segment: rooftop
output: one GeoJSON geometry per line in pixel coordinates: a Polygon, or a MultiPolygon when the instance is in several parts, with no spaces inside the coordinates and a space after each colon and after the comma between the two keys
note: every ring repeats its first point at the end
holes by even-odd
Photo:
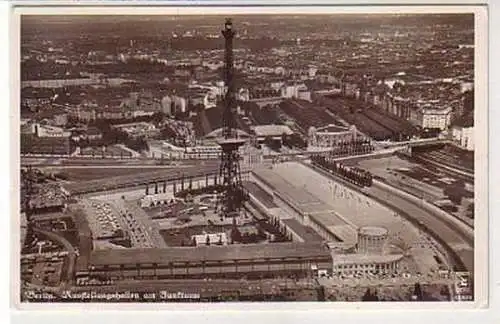
{"type": "Polygon", "coordinates": [[[290,229],[304,240],[304,242],[321,242],[325,240],[315,231],[311,228],[312,227],[302,225],[298,220],[291,218],[287,219],[282,219],[281,221],[290,229]]]}
{"type": "Polygon", "coordinates": [[[359,229],[359,233],[361,234],[374,236],[378,236],[387,235],[388,231],[386,228],[373,226],[366,226],[359,229]]]}
{"type": "Polygon", "coordinates": [[[346,243],[355,243],[357,236],[355,228],[349,224],[335,212],[333,207],[325,203],[303,188],[297,188],[274,172],[269,169],[260,169],[253,172],[257,177],[276,191],[278,197],[283,197],[289,204],[293,204],[301,213],[308,214],[312,220],[321,225],[332,233],[340,240],[346,243]]]}
{"type": "Polygon", "coordinates": [[[397,261],[403,258],[402,254],[377,255],[373,254],[336,254],[334,258],[334,265],[345,264],[362,264],[383,263],[387,263],[397,261]]]}
{"type": "Polygon", "coordinates": [[[283,257],[294,258],[319,258],[332,257],[327,247],[320,243],[274,243],[272,244],[258,244],[215,246],[185,247],[174,247],[155,249],[139,249],[101,250],[93,251],[90,257],[89,264],[95,266],[117,264],[167,264],[173,262],[227,261],[240,260],[263,259],[269,258],[274,259],[282,259],[283,257]]]}
{"type": "Polygon", "coordinates": [[[257,136],[264,136],[262,137],[271,136],[280,136],[284,134],[289,135],[293,134],[293,132],[288,126],[284,125],[257,125],[259,126],[254,126],[253,130],[257,136]]]}
{"type": "Polygon", "coordinates": [[[349,131],[349,128],[345,127],[338,126],[331,124],[324,127],[320,127],[316,129],[317,132],[326,133],[338,133],[345,132],[349,131]]]}

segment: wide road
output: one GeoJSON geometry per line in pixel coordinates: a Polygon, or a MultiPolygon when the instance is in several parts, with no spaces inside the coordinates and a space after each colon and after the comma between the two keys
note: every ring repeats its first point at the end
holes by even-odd
{"type": "Polygon", "coordinates": [[[428,227],[438,232],[442,238],[446,241],[448,245],[457,249],[464,249],[471,248],[470,243],[461,235],[446,223],[421,207],[399,196],[395,195],[375,186],[373,186],[365,190],[371,195],[384,201],[389,204],[397,207],[428,227]]]}
{"type": "Polygon", "coordinates": [[[456,167],[452,167],[443,163],[439,160],[434,157],[430,157],[423,155],[418,155],[414,158],[418,161],[429,164],[440,170],[450,174],[453,177],[458,177],[466,181],[473,183],[474,181],[474,173],[468,172],[462,169],[456,167]]]}
{"type": "Polygon", "coordinates": [[[76,253],[74,248],[69,241],[60,235],[56,233],[43,230],[37,228],[33,228],[33,232],[44,235],[50,239],[58,242],[63,245],[66,251],[68,251],[68,269],[66,274],[66,278],[61,278],[61,282],[60,286],[61,288],[71,284],[73,280],[74,273],[74,269],[76,258],[76,253]]]}
{"type": "Polygon", "coordinates": [[[174,160],[176,161],[165,160],[161,164],[161,160],[105,160],[97,159],[93,160],[89,159],[77,159],[73,160],[59,159],[31,159],[21,158],[21,166],[28,166],[30,165],[37,168],[48,167],[61,168],[82,167],[96,167],[94,168],[105,167],[115,168],[140,167],[152,168],[159,167],[171,167],[179,165],[197,165],[207,163],[218,163],[220,160],[212,159],[186,160],[174,160]]]}
{"type": "MultiPolygon", "coordinates": [[[[181,164],[177,165],[127,165],[119,164],[117,165],[42,165],[40,166],[36,165],[36,169],[48,170],[71,169],[173,169],[188,168],[192,168],[194,165],[185,165],[181,164]]],[[[204,163],[200,162],[199,165],[204,165],[204,163]]]]}
{"type": "MultiPolygon", "coordinates": [[[[368,188],[360,188],[351,184],[348,184],[344,181],[316,167],[312,167],[317,171],[329,177],[342,182],[349,186],[386,205],[417,225],[423,227],[425,231],[429,231],[431,235],[446,245],[461,261],[467,270],[473,271],[474,267],[474,250],[473,243],[469,239],[465,237],[456,229],[452,227],[446,222],[432,213],[423,208],[423,206],[415,203],[403,197],[387,191],[376,186],[372,186],[368,188]]],[[[460,268],[460,261],[455,264],[460,268]]]]}

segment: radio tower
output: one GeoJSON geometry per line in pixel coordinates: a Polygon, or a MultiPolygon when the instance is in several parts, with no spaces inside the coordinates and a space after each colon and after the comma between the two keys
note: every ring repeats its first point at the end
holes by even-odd
{"type": "Polygon", "coordinates": [[[235,98],[235,93],[233,59],[233,39],[235,35],[231,19],[226,19],[224,29],[222,33],[225,39],[225,62],[224,77],[227,87],[227,91],[224,101],[224,105],[222,131],[222,138],[218,142],[222,149],[221,159],[219,173],[223,190],[221,197],[221,212],[224,217],[235,217],[239,215],[243,203],[247,196],[242,187],[240,165],[240,157],[238,151],[239,147],[245,143],[245,140],[238,138],[234,114],[235,98]]]}

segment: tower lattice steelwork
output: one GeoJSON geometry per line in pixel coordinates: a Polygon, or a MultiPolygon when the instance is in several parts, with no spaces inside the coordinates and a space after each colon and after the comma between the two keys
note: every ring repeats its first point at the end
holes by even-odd
{"type": "Polygon", "coordinates": [[[233,39],[235,35],[231,19],[226,19],[225,25],[222,33],[225,39],[225,62],[224,77],[227,88],[227,92],[225,96],[224,103],[222,134],[222,139],[217,142],[222,148],[219,176],[223,190],[220,201],[220,211],[224,217],[233,217],[239,215],[243,202],[248,198],[242,186],[240,164],[239,147],[246,143],[243,139],[238,138],[234,110],[236,101],[235,94],[233,59],[233,39]]]}

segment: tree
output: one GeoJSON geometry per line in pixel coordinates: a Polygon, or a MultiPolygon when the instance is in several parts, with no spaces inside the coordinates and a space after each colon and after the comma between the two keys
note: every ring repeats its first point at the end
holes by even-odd
{"type": "Polygon", "coordinates": [[[467,208],[467,213],[468,217],[473,218],[474,218],[474,204],[473,202],[469,204],[467,208]]]}
{"type": "Polygon", "coordinates": [[[177,135],[177,133],[171,128],[167,125],[165,125],[161,130],[161,135],[163,139],[175,139],[177,135]]]}
{"type": "Polygon", "coordinates": [[[231,236],[231,241],[234,242],[240,242],[242,237],[241,233],[237,227],[235,226],[233,226],[230,236],[231,236]]]}
{"type": "Polygon", "coordinates": [[[164,113],[162,112],[155,112],[151,117],[151,119],[154,123],[158,125],[159,124],[163,121],[164,117],[164,113]]]}
{"type": "Polygon", "coordinates": [[[465,184],[462,182],[458,181],[453,184],[454,185],[447,186],[444,190],[444,194],[449,197],[450,200],[454,203],[460,206],[465,189],[465,184]]]}
{"type": "Polygon", "coordinates": [[[420,284],[417,282],[416,284],[415,282],[413,294],[415,297],[416,295],[417,301],[422,301],[423,299],[423,292],[420,284]]]}
{"type": "Polygon", "coordinates": [[[372,292],[370,288],[368,288],[362,298],[362,301],[378,301],[379,299],[376,291],[372,292]]]}

